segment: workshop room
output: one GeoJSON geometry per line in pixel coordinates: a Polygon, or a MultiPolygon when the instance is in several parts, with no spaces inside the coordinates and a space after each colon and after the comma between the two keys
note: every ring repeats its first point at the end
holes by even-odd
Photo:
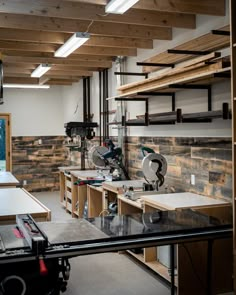
{"type": "Polygon", "coordinates": [[[233,295],[236,289],[236,216],[235,212],[236,176],[234,161],[236,152],[236,53],[236,1],[230,0],[6,0],[0,0],[0,295],[173,295],[233,295]]]}

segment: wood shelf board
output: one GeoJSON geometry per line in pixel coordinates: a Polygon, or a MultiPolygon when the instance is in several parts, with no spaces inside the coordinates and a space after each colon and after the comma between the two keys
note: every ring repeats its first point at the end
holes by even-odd
{"type": "Polygon", "coordinates": [[[57,168],[60,170],[58,171],[66,173],[67,171],[76,170],[80,170],[80,166],[62,166],[57,168]]]}
{"type": "Polygon", "coordinates": [[[86,180],[92,178],[98,178],[98,174],[97,170],[82,170],[78,171],[71,171],[71,175],[77,178],[77,179],[86,180]]]}
{"type": "Polygon", "coordinates": [[[138,260],[142,262],[143,264],[144,262],[144,255],[142,254],[137,254],[130,250],[125,251],[130,255],[134,257],[138,260]]]}
{"type": "Polygon", "coordinates": [[[185,192],[181,193],[161,194],[156,194],[144,196],[142,196],[145,206],[146,204],[152,206],[160,208],[164,208],[167,210],[173,210],[181,208],[182,209],[187,208],[200,208],[224,206],[230,206],[231,204],[225,200],[221,200],[215,199],[205,196],[189,192],[185,192]]]}
{"type": "MultiPolygon", "coordinates": [[[[137,254],[129,250],[126,251],[126,252],[133,257],[143,263],[159,275],[166,280],[170,282],[170,274],[169,276],[168,268],[159,262],[157,261],[146,262],[145,263],[143,254],[137,254]]],[[[176,275],[175,278],[175,286],[177,286],[178,279],[176,275]]]]}
{"type": "Polygon", "coordinates": [[[139,189],[142,189],[143,187],[144,180],[126,180],[122,181],[106,181],[102,183],[102,188],[113,192],[118,194],[123,193],[123,186],[129,187],[133,186],[132,187],[139,189]]]}
{"type": "Polygon", "coordinates": [[[89,186],[91,190],[92,189],[99,192],[103,192],[103,187],[101,186],[88,185],[88,188],[89,186]]]}
{"type": "Polygon", "coordinates": [[[78,216],[79,217],[78,211],[73,211],[74,215],[78,216]]]}
{"type": "Polygon", "coordinates": [[[193,64],[192,66],[186,66],[188,67],[183,66],[169,70],[159,73],[157,73],[151,77],[147,79],[141,81],[123,85],[118,88],[118,90],[122,93],[127,92],[127,90],[140,85],[149,83],[155,81],[155,82],[159,81],[159,83],[166,81],[170,84],[177,83],[174,81],[178,78],[182,78],[182,79],[190,74],[195,75],[193,74],[204,72],[202,73],[208,72],[212,70],[216,70],[221,69],[227,67],[228,63],[229,63],[229,59],[223,58],[219,59],[219,58],[212,64],[206,64],[206,62],[197,64],[193,64]]]}
{"type": "MultiPolygon", "coordinates": [[[[214,51],[225,48],[230,46],[230,36],[214,35],[211,32],[186,42],[171,49],[182,50],[186,50],[207,51],[214,51]]],[[[171,54],[166,51],[143,61],[149,63],[172,63],[176,64],[193,58],[193,56],[189,55],[171,54]]],[[[143,72],[152,72],[161,68],[159,67],[143,67],[143,72]]],[[[229,31],[230,29],[229,25],[226,25],[218,30],[229,31]]]]}
{"type": "Polygon", "coordinates": [[[128,204],[137,208],[142,209],[143,207],[143,206],[142,202],[138,201],[134,201],[127,198],[121,195],[118,195],[118,199],[119,199],[124,202],[128,204]]]}
{"type": "Polygon", "coordinates": [[[126,97],[135,98],[139,92],[145,91],[146,92],[151,91],[151,92],[155,91],[162,92],[167,91],[176,92],[175,88],[170,88],[170,85],[175,84],[185,84],[189,83],[194,84],[211,84],[218,81],[219,78],[215,78],[214,75],[218,73],[220,74],[229,72],[231,69],[230,67],[222,68],[215,66],[215,70],[213,65],[202,67],[202,68],[195,72],[189,73],[184,75],[180,75],[178,79],[176,76],[174,81],[172,77],[162,78],[156,77],[150,78],[139,82],[133,83],[126,85],[126,89],[122,90],[120,95],[113,97],[107,99],[113,99],[119,97],[119,98],[126,97]]]}
{"type": "MultiPolygon", "coordinates": [[[[168,270],[168,268],[159,262],[157,261],[152,261],[150,262],[145,262],[145,266],[146,265],[151,268],[151,269],[157,273],[162,277],[168,281],[170,282],[170,276],[168,270]]],[[[175,286],[177,286],[177,283],[178,279],[176,275],[175,280],[175,286]]]]}

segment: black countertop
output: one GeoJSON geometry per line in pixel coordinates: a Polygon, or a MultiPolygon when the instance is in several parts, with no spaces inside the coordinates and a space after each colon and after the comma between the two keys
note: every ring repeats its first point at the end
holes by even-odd
{"type": "Polygon", "coordinates": [[[232,229],[232,224],[229,222],[188,209],[181,209],[183,210],[164,211],[149,213],[140,213],[129,215],[121,215],[109,216],[86,219],[97,228],[111,238],[125,238],[137,236],[161,236],[173,234],[181,234],[185,235],[189,233],[209,231],[216,231],[220,229],[232,229]]]}
{"type": "MultiPolygon", "coordinates": [[[[129,215],[120,215],[100,217],[85,219],[74,219],[68,222],[47,222],[37,223],[39,227],[48,237],[49,245],[43,254],[45,258],[62,257],[68,257],[129,249],[181,243],[196,240],[206,240],[218,238],[227,238],[232,236],[232,224],[228,222],[187,209],[173,211],[166,211],[150,213],[141,213],[129,215]]],[[[35,254],[28,247],[24,239],[15,237],[15,225],[7,226],[0,226],[0,235],[3,246],[0,252],[0,262],[24,259],[35,259],[35,254]]]]}

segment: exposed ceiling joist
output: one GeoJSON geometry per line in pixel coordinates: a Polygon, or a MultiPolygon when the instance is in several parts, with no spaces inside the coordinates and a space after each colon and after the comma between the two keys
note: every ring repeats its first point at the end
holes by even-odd
{"type": "MultiPolygon", "coordinates": [[[[45,77],[49,77],[49,79],[61,79],[74,80],[78,80],[84,77],[86,76],[84,76],[66,75],[60,74],[62,75],[55,75],[49,74],[51,75],[45,75],[45,77]]],[[[8,78],[6,77],[13,78],[19,78],[19,80],[25,78],[32,79],[34,79],[30,77],[29,74],[21,73],[20,74],[16,73],[7,73],[4,75],[4,79],[8,78]]],[[[37,83],[39,83],[39,79],[37,79],[37,83]]]]}
{"type": "Polygon", "coordinates": [[[17,65],[18,64],[19,65],[28,63],[30,64],[35,63],[39,64],[42,63],[46,63],[54,65],[61,65],[74,67],[79,66],[89,67],[102,68],[109,68],[112,66],[112,62],[108,61],[89,61],[79,60],[77,61],[73,59],[64,59],[54,58],[26,57],[22,58],[21,56],[5,56],[3,57],[4,65],[5,67],[5,63],[13,63],[17,65]]]}
{"type": "Polygon", "coordinates": [[[53,86],[54,85],[69,86],[70,86],[74,83],[80,81],[78,80],[71,80],[55,79],[50,79],[47,83],[47,85],[53,86]]]}
{"type": "Polygon", "coordinates": [[[61,71],[51,70],[49,71],[48,71],[46,76],[70,76],[74,77],[72,76],[80,77],[85,76],[83,77],[88,77],[93,75],[93,72],[91,71],[82,71],[76,70],[78,71],[71,71],[63,70],[61,71]]]}
{"type": "Polygon", "coordinates": [[[39,78],[39,84],[42,85],[46,84],[50,79],[51,78],[47,77],[45,75],[39,78]]]}
{"type": "MultiPolygon", "coordinates": [[[[197,0],[199,1],[193,0],[147,0],[149,1],[144,0],[140,0],[137,4],[134,5],[132,9],[136,9],[155,10],[160,11],[177,12],[188,13],[201,14],[221,16],[225,15],[225,0],[197,0]]],[[[64,0],[69,1],[91,4],[106,5],[108,0],[64,0]]]]}
{"type": "Polygon", "coordinates": [[[61,60],[61,63],[68,61],[69,63],[70,61],[74,63],[82,61],[110,61],[110,62],[114,60],[114,57],[110,56],[96,55],[76,54],[72,54],[67,58],[55,58],[53,53],[39,52],[22,51],[12,50],[0,50],[3,55],[3,59],[5,59],[8,57],[19,57],[23,58],[27,60],[28,57],[41,58],[47,59],[52,58],[56,60],[61,60]]]}
{"type": "Polygon", "coordinates": [[[18,77],[20,76],[14,77],[10,77],[6,75],[4,75],[3,80],[4,83],[17,84],[39,84],[39,80],[38,78],[24,77],[18,77]]]}
{"type": "Polygon", "coordinates": [[[137,49],[131,48],[124,48],[106,47],[87,46],[82,46],[84,47],[81,47],[74,52],[74,54],[84,54],[88,55],[89,54],[93,55],[94,54],[98,55],[113,56],[137,56],[137,49]]]}
{"type": "Polygon", "coordinates": [[[155,10],[153,11],[131,9],[123,15],[105,14],[104,6],[84,3],[64,1],[53,1],[43,0],[31,1],[30,7],[28,0],[0,0],[0,6],[1,12],[6,13],[29,15],[68,19],[98,21],[117,23],[130,24],[138,25],[144,23],[151,26],[160,26],[186,28],[193,29],[196,25],[195,14],[187,14],[172,12],[168,12],[164,11],[160,12],[155,10]]]}
{"type": "MultiPolygon", "coordinates": [[[[112,56],[136,56],[137,54],[137,49],[133,48],[121,48],[113,47],[91,46],[83,46],[75,51],[74,54],[99,55],[112,56]]],[[[18,51],[28,51],[45,52],[54,53],[58,47],[58,45],[50,44],[25,43],[25,42],[4,41],[0,41],[0,50],[6,50],[6,49],[18,51]]]]}
{"type": "MultiPolygon", "coordinates": [[[[55,18],[36,16],[0,13],[0,28],[23,29],[27,30],[27,29],[31,28],[31,30],[40,31],[62,32],[66,33],[82,32],[86,32],[91,22],[86,20],[79,20],[69,19],[55,18]]],[[[108,26],[106,22],[94,21],[90,27],[88,31],[92,34],[105,36],[124,37],[128,37],[146,39],[151,39],[170,40],[172,37],[172,29],[169,27],[159,27],[143,25],[136,25],[117,23],[110,23],[108,26]]]]}
{"type": "MultiPolygon", "coordinates": [[[[40,31],[35,34],[35,31],[29,30],[12,29],[8,29],[0,28],[0,40],[5,41],[16,41],[33,43],[56,44],[61,45],[65,43],[65,41],[71,37],[71,34],[67,33],[64,33],[40,31]]],[[[149,39],[128,38],[117,37],[95,36],[92,35],[90,39],[83,46],[100,46],[126,48],[136,48],[153,49],[153,41],[149,39]]]]}

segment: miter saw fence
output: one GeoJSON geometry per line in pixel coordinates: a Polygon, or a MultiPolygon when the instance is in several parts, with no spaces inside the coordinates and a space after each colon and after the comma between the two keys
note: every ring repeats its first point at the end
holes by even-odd
{"type": "Polygon", "coordinates": [[[105,146],[96,146],[91,149],[89,155],[90,153],[90,158],[94,165],[99,169],[104,169],[109,167],[110,168],[110,172],[113,176],[113,180],[124,180],[124,179],[128,180],[130,179],[127,171],[123,163],[123,158],[122,149],[119,147],[115,146],[111,139],[109,139],[105,141],[105,146]]]}
{"type": "Polygon", "coordinates": [[[150,184],[152,185],[154,190],[158,191],[160,186],[164,185],[164,177],[167,171],[167,162],[166,160],[161,154],[155,153],[155,151],[151,149],[146,147],[142,147],[141,150],[143,154],[144,157],[142,161],[142,169],[144,176],[145,180],[150,184]]]}

